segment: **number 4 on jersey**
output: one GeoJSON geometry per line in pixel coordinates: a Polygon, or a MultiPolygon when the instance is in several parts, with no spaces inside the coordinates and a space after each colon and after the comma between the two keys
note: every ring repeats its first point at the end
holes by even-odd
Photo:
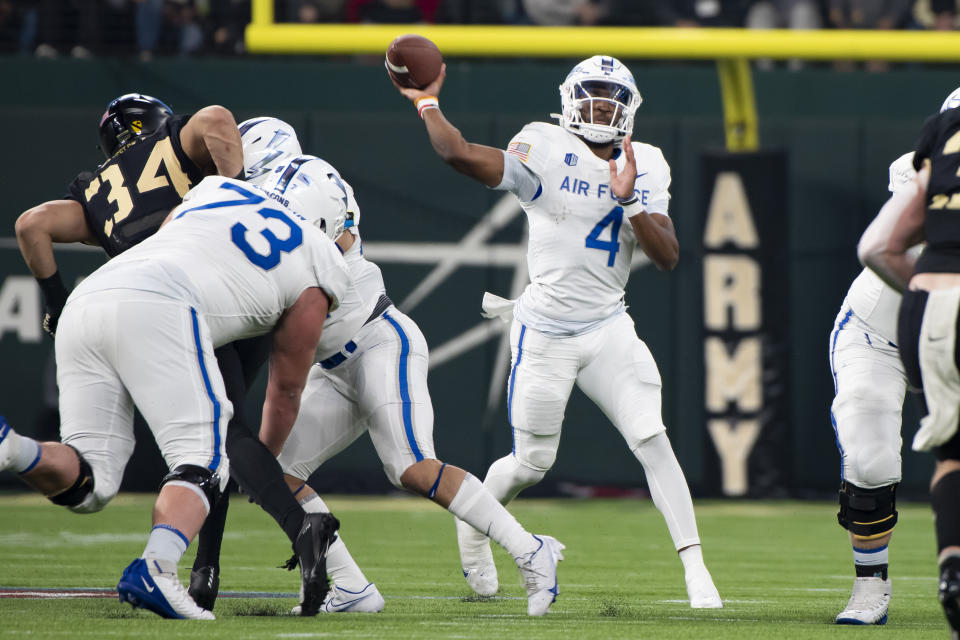
{"type": "Polygon", "coordinates": [[[585,239],[585,244],[586,248],[596,249],[609,252],[609,256],[607,264],[608,267],[613,267],[615,262],[616,255],[620,248],[618,237],[622,221],[623,208],[617,205],[601,220],[597,223],[585,239]],[[599,235],[609,226],[611,227],[610,240],[601,240],[599,235]]]}

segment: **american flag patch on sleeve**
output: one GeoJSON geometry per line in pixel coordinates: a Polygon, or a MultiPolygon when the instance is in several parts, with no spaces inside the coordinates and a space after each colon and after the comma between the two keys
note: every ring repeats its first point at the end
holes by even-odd
{"type": "Polygon", "coordinates": [[[528,143],[516,142],[512,142],[508,145],[507,152],[518,157],[523,161],[526,162],[528,158],[531,145],[528,143]]]}

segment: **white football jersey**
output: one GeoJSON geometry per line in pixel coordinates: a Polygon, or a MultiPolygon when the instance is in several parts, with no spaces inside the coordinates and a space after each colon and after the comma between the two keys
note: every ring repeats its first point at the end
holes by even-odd
{"type": "MultiPolygon", "coordinates": [[[[557,336],[577,335],[591,330],[625,310],[624,292],[637,242],[631,225],[611,192],[608,162],[597,157],[580,137],[555,125],[537,122],[526,125],[510,142],[506,152],[519,158],[540,180],[540,189],[532,200],[520,203],[527,215],[530,234],[527,255],[530,282],[514,308],[516,320],[548,335],[557,336]]],[[[633,141],[637,170],[635,192],[648,213],[668,214],[670,169],[658,147],[633,141]]],[[[619,151],[615,160],[621,171],[626,161],[619,151]]]]}
{"type": "Polygon", "coordinates": [[[344,257],[350,269],[354,284],[363,299],[375,305],[379,298],[386,293],[385,286],[381,270],[378,265],[366,259],[363,254],[362,242],[357,229],[355,233],[356,240],[349,250],[345,252],[344,257]]]}
{"type": "Polygon", "coordinates": [[[343,255],[349,269],[352,282],[344,303],[336,310],[330,313],[325,323],[322,335],[316,351],[316,359],[320,361],[325,360],[341,350],[357,333],[372,313],[381,296],[386,292],[380,268],[375,264],[365,259],[362,253],[362,247],[358,232],[354,232],[356,238],[354,243],[343,255]]]}
{"type": "MultiPolygon", "coordinates": [[[[901,299],[901,294],[883,282],[873,271],[865,268],[852,283],[848,291],[844,304],[849,306],[858,317],[891,343],[897,343],[897,321],[901,299]]],[[[901,156],[890,165],[888,190],[892,193],[909,186],[913,183],[916,173],[912,165],[913,151],[901,156]]]]}
{"type": "Polygon", "coordinates": [[[355,237],[354,245],[344,254],[351,276],[351,285],[338,308],[330,313],[324,323],[322,334],[315,353],[316,360],[322,361],[341,351],[360,329],[373,311],[380,296],[385,291],[379,268],[363,259],[358,230],[359,210],[351,185],[344,180],[335,167],[323,159],[310,155],[301,155],[286,160],[275,167],[272,172],[272,177],[266,176],[257,179],[258,183],[270,192],[277,178],[294,162],[308,160],[312,164],[323,168],[313,168],[314,173],[329,173],[336,176],[347,195],[347,216],[345,226],[355,237]]]}
{"type": "Polygon", "coordinates": [[[76,287],[70,298],[105,289],[132,289],[157,293],[188,304],[205,316],[215,346],[268,332],[305,289],[318,286],[331,298],[331,309],[336,310],[347,297],[351,281],[349,270],[336,245],[321,231],[294,212],[268,197],[268,193],[244,182],[216,176],[206,178],[184,196],[183,203],[174,210],[172,220],[152,236],[104,265],[76,287]]]}

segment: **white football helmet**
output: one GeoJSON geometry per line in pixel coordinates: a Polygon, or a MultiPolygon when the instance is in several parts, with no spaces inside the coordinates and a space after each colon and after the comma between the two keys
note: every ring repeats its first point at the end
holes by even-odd
{"type": "Polygon", "coordinates": [[[335,240],[343,233],[348,210],[348,188],[329,164],[313,156],[303,155],[291,159],[267,175],[271,178],[257,185],[268,192],[271,199],[279,201],[293,211],[322,230],[330,239],[335,240]]]}
{"type": "Polygon", "coordinates": [[[940,112],[941,113],[953,108],[960,107],[960,88],[957,88],[948,96],[941,107],[940,112]]]}
{"type": "Polygon", "coordinates": [[[598,55],[583,61],[574,67],[559,88],[561,96],[562,114],[551,114],[560,119],[561,126],[591,142],[601,144],[612,142],[618,143],[628,134],[632,133],[635,113],[642,101],[631,72],[618,59],[598,55]],[[595,109],[593,105],[598,102],[609,104],[613,108],[608,122],[594,122],[595,109]]]}
{"type": "Polygon", "coordinates": [[[302,155],[302,151],[294,129],[287,123],[274,117],[259,117],[246,120],[237,126],[241,135],[245,180],[259,185],[273,169],[290,157],[302,155]]]}

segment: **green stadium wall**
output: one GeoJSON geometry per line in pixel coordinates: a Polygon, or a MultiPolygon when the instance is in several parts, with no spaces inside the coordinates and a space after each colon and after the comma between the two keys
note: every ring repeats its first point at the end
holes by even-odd
{"type": "MultiPolygon", "coordinates": [[[[363,239],[367,244],[415,242],[455,245],[502,196],[453,172],[434,155],[413,107],[391,87],[379,58],[328,60],[300,58],[130,61],[42,61],[0,58],[0,130],[5,151],[0,174],[5,198],[0,217],[0,409],[17,429],[34,433],[44,402],[44,374],[53,344],[39,333],[39,298],[13,240],[15,217],[35,203],[60,197],[75,174],[100,162],[95,129],[105,104],[114,96],[135,90],[161,97],[180,113],[214,103],[228,106],[239,119],[272,114],[286,119],[299,130],[304,150],[329,159],[354,186],[362,211],[363,239]]],[[[923,121],[957,85],[960,72],[906,66],[886,74],[835,73],[827,69],[754,73],[762,147],[788,151],[788,186],[783,213],[788,235],[788,295],[790,314],[790,400],[782,476],[777,494],[823,496],[837,487],[840,462],[828,413],[833,391],[827,356],[827,340],[846,289],[859,270],[854,248],[860,233],[887,197],[887,165],[911,147],[923,121]]],[[[671,439],[696,495],[714,495],[717,489],[713,446],[706,431],[703,404],[702,302],[700,153],[723,146],[720,90],[713,65],[669,63],[631,62],[644,100],[637,117],[635,137],[661,147],[673,171],[671,212],[682,248],[679,268],[667,275],[648,267],[633,272],[626,297],[638,331],[658,361],[664,381],[663,414],[671,439]]],[[[559,110],[557,88],[573,61],[450,61],[440,104],[469,140],[502,147],[523,124],[559,110]]],[[[502,392],[494,412],[485,411],[499,340],[490,340],[431,370],[431,392],[437,413],[434,430],[437,455],[482,477],[488,463],[510,450],[511,438],[502,392]]],[[[643,471],[606,418],[577,390],[569,402],[558,460],[542,491],[564,490],[562,485],[643,486],[643,471]]],[[[484,290],[507,294],[515,268],[491,264],[462,266],[410,312],[434,349],[480,323],[479,302],[484,290]]],[[[323,467],[317,479],[325,490],[383,490],[388,487],[367,437],[323,467]]],[[[430,272],[434,264],[379,260],[391,296],[398,303],[430,272]]],[[[128,468],[128,488],[150,488],[160,477],[150,439],[141,433],[138,460],[154,460],[128,468]]],[[[73,249],[57,253],[68,282],[91,272],[103,259],[98,251],[73,249]]],[[[924,493],[932,460],[904,450],[904,490],[919,496],[924,493]]],[[[493,237],[491,243],[521,243],[525,227],[520,216],[493,237]]],[[[917,422],[909,398],[903,437],[908,446],[917,422]]],[[[245,409],[255,424],[262,395],[262,382],[245,409]]],[[[0,482],[16,483],[8,474],[0,482]]]]}

